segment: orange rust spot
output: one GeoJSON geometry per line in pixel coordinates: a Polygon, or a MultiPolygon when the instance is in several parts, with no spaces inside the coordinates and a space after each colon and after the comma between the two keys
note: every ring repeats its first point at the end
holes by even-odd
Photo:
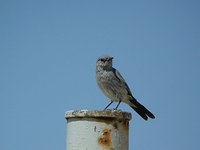
{"type": "Polygon", "coordinates": [[[98,143],[103,146],[106,146],[107,147],[111,145],[111,133],[110,135],[111,131],[110,129],[105,129],[102,131],[102,135],[98,137],[98,143]]]}

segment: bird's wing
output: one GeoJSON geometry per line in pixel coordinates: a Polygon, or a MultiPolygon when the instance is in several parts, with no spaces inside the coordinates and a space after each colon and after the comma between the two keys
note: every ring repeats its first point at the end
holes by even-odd
{"type": "Polygon", "coordinates": [[[128,86],[126,82],[122,76],[119,72],[119,71],[114,68],[113,67],[113,72],[116,78],[123,84],[124,84],[124,86],[126,89],[128,93],[128,95],[132,96],[132,94],[129,87],[128,86]]]}

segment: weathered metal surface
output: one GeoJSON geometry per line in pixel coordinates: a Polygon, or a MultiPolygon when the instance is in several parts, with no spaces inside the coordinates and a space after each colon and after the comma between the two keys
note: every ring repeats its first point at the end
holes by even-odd
{"type": "Polygon", "coordinates": [[[67,150],[128,150],[128,139],[129,121],[131,118],[131,114],[127,112],[123,112],[119,110],[71,110],[73,111],[68,111],[65,113],[65,117],[67,120],[67,150]]]}

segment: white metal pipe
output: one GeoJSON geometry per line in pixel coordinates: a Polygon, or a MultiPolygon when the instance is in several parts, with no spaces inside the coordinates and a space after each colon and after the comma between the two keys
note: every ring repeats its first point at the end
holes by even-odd
{"type": "Polygon", "coordinates": [[[65,112],[65,117],[67,120],[67,150],[128,150],[128,143],[129,125],[129,121],[131,118],[131,113],[125,112],[118,110],[73,110],[65,112]]]}

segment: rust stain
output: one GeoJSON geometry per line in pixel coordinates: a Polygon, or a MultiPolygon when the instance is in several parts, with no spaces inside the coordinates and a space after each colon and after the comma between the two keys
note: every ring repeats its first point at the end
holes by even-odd
{"type": "Polygon", "coordinates": [[[111,146],[111,129],[105,129],[102,131],[102,135],[98,137],[98,144],[103,146],[107,147],[111,146]]]}
{"type": "Polygon", "coordinates": [[[122,125],[123,129],[126,131],[130,130],[129,129],[129,122],[128,121],[124,121],[122,125]]]}

